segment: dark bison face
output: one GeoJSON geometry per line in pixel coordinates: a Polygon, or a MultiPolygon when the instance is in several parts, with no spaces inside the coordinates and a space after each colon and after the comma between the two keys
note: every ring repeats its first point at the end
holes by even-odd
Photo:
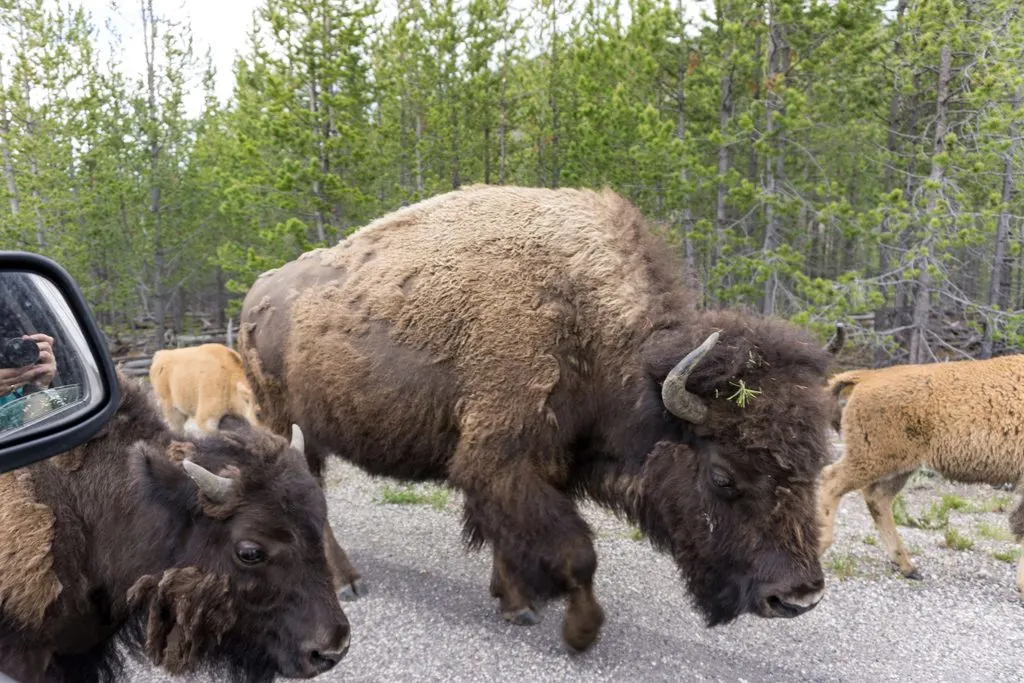
{"type": "Polygon", "coordinates": [[[660,474],[662,495],[684,496],[665,501],[664,519],[671,525],[671,551],[686,580],[698,608],[704,613],[709,625],[724,624],[749,611],[763,617],[795,617],[815,607],[824,593],[824,576],[816,554],[818,532],[813,482],[795,478],[766,464],[770,454],[726,448],[713,440],[697,439],[690,447],[663,441],[655,452],[655,461],[664,459],[672,464],[660,474]]]}
{"type": "MultiPolygon", "coordinates": [[[[332,668],[346,655],[349,645],[349,624],[333,591],[323,543],[326,508],[325,497],[309,471],[304,458],[301,432],[295,427],[291,447],[282,439],[243,423],[220,435],[172,445],[169,455],[149,456],[151,471],[158,473],[164,493],[173,492],[184,541],[176,547],[175,566],[195,569],[194,584],[163,597],[163,610],[150,609],[147,651],[171,671],[193,668],[186,662],[176,665],[171,660],[185,639],[195,664],[224,670],[238,681],[271,681],[276,674],[291,678],[311,678],[332,668]],[[183,627],[181,613],[188,603],[204,602],[193,622],[183,627]],[[165,646],[148,642],[175,629],[181,631],[177,637],[164,636],[165,646]],[[205,593],[196,591],[202,580],[205,593]]],[[[160,587],[173,582],[165,575],[160,587]]]]}
{"type": "Polygon", "coordinates": [[[828,404],[823,386],[827,364],[827,354],[789,326],[770,321],[729,325],[732,320],[723,314],[721,335],[717,332],[676,365],[662,384],[663,405],[680,420],[680,440],[659,442],[649,462],[648,476],[656,481],[658,516],[667,523],[670,549],[683,572],[696,604],[711,625],[725,623],[746,612],[766,617],[794,617],[813,609],[824,594],[824,577],[817,553],[819,529],[815,502],[817,479],[828,458],[828,404]]]}

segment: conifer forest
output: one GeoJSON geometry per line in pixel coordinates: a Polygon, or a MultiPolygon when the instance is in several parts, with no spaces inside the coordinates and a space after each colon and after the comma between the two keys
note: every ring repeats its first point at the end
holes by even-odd
{"type": "Polygon", "coordinates": [[[1024,8],[1015,0],[506,0],[319,0],[264,0],[251,19],[247,43],[233,65],[231,97],[216,97],[212,62],[185,22],[169,20],[155,0],[120,0],[119,8],[140,20],[139,50],[118,52],[120,37],[71,0],[0,0],[0,165],[0,248],[30,250],[55,258],[75,276],[111,340],[144,336],[156,348],[178,335],[227,324],[255,276],[317,246],[333,245],[377,216],[424,198],[472,183],[611,188],[630,198],[683,257],[689,280],[707,307],[741,306],[806,325],[826,338],[841,320],[862,363],[875,365],[996,356],[1024,348],[1024,91],[1024,8]],[[199,112],[184,105],[195,92],[204,94],[199,112]]]}

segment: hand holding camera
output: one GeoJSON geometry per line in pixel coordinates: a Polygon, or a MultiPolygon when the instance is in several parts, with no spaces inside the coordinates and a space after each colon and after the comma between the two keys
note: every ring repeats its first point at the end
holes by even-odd
{"type": "Polygon", "coordinates": [[[53,349],[54,338],[44,334],[32,334],[0,341],[0,396],[6,395],[29,383],[45,389],[52,382],[56,372],[56,364],[53,349]]]}

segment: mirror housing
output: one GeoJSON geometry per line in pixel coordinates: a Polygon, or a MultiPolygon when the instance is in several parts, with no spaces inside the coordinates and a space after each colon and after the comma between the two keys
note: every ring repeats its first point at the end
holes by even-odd
{"type": "MultiPolygon", "coordinates": [[[[23,300],[17,300],[8,292],[0,290],[0,305],[22,313],[16,321],[10,312],[0,314],[7,318],[7,326],[31,323],[33,328],[43,321],[39,329],[25,329],[24,334],[45,333],[56,340],[53,347],[58,373],[62,370],[73,380],[52,388],[43,388],[0,405],[0,417],[7,417],[7,423],[0,422],[0,473],[26,466],[69,450],[93,437],[109,420],[119,405],[120,397],[119,381],[105,340],[76,282],[62,267],[49,258],[34,253],[0,251],[0,278],[16,284],[23,300]]],[[[9,374],[21,367],[32,367],[8,360],[5,365],[9,374]]],[[[0,386],[11,398],[15,394],[0,386]]],[[[13,336],[3,342],[10,345],[13,336]]],[[[38,355],[33,348],[29,355],[38,355]]]]}

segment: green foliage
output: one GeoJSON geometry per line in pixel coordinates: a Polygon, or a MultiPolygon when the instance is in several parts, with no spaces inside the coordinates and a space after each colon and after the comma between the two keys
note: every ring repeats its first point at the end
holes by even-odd
{"type": "Polygon", "coordinates": [[[737,388],[736,392],[726,398],[741,408],[745,408],[747,403],[761,394],[761,391],[748,388],[742,379],[737,382],[729,383],[737,388]]]}
{"type": "Polygon", "coordinates": [[[1016,548],[1004,549],[1005,550],[992,551],[991,555],[994,559],[1011,564],[1015,564],[1020,560],[1021,554],[1021,549],[1017,546],[1016,548]]]}
{"type": "Polygon", "coordinates": [[[857,559],[851,553],[842,553],[836,552],[831,555],[825,564],[826,568],[835,576],[841,580],[847,580],[857,575],[857,559]]]}
{"type": "Polygon", "coordinates": [[[991,540],[1011,542],[1015,540],[1011,532],[1003,526],[995,525],[981,520],[977,526],[977,533],[983,538],[991,540]]]}
{"type": "MultiPolygon", "coordinates": [[[[386,12],[376,0],[263,0],[233,72],[234,94],[225,104],[213,97],[214,73],[193,54],[188,27],[156,21],[154,92],[133,73],[143,54],[101,64],[95,41],[106,39],[77,7],[25,0],[0,7],[0,32],[11,47],[0,60],[0,147],[3,176],[0,247],[30,248],[56,257],[73,272],[108,330],[159,317],[178,328],[187,308],[212,307],[232,315],[255,277],[313,247],[332,245],[385,211],[470,183],[610,187],[630,197],[682,254],[706,306],[747,306],[785,317],[827,338],[837,321],[848,322],[852,339],[896,355],[918,333],[921,360],[958,352],[923,330],[931,319],[947,320],[1005,347],[1024,346],[1024,242],[1015,217],[1023,214],[1020,55],[1024,17],[1006,1],[902,3],[896,15],[867,0],[712,4],[699,23],[690,23],[679,0],[537,0],[514,6],[506,0],[400,0],[386,12]],[[914,323],[911,287],[924,277],[931,293],[914,323]],[[198,116],[184,113],[186,93],[202,90],[207,95],[198,116]],[[938,97],[942,55],[951,56],[945,98],[938,97]]],[[[742,390],[731,401],[754,398],[742,390]]]]}
{"type": "Polygon", "coordinates": [[[963,534],[953,527],[946,528],[944,538],[945,544],[949,549],[960,551],[970,550],[974,545],[974,540],[963,534]]]}
{"type": "Polygon", "coordinates": [[[403,505],[429,505],[436,510],[443,510],[449,502],[449,493],[447,489],[434,486],[414,486],[408,485],[392,486],[384,486],[381,492],[381,501],[386,504],[403,505]]]}

